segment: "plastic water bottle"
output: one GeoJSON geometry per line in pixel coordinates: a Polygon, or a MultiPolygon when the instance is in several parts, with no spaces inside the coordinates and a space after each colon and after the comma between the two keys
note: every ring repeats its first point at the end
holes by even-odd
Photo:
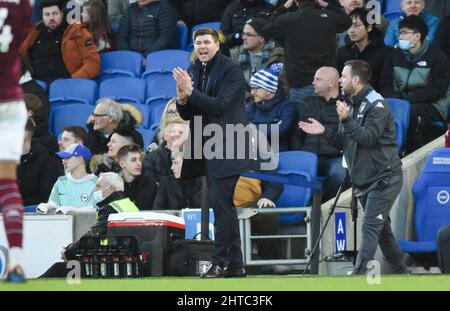
{"type": "Polygon", "coordinates": [[[129,254],[124,256],[124,258],[125,274],[124,272],[125,277],[129,277],[129,278],[133,277],[133,258],[131,254],[129,254]]]}
{"type": "Polygon", "coordinates": [[[86,275],[86,277],[92,277],[92,257],[87,255],[84,255],[82,258],[83,263],[86,275]]]}
{"type": "Polygon", "coordinates": [[[119,255],[115,254],[113,254],[112,257],[112,277],[117,278],[119,278],[121,276],[120,273],[120,266],[119,255]]]}

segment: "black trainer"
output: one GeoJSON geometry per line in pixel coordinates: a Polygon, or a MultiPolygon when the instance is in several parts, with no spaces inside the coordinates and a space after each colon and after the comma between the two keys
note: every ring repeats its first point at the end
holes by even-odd
{"type": "Polygon", "coordinates": [[[242,267],[238,268],[226,267],[224,271],[225,277],[228,278],[245,278],[246,276],[246,272],[244,268],[242,267]]]}

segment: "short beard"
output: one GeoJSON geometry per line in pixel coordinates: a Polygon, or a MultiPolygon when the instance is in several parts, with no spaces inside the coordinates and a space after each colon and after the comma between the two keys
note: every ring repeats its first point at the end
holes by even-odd
{"type": "Polygon", "coordinates": [[[351,86],[350,85],[347,89],[343,89],[344,95],[349,96],[353,96],[355,95],[355,91],[353,87],[351,86]]]}

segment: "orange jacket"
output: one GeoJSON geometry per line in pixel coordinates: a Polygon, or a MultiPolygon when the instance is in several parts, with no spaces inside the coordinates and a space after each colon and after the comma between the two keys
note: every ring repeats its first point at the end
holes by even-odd
{"type": "MultiPolygon", "coordinates": [[[[64,33],[61,47],[62,53],[62,57],[66,67],[72,78],[85,78],[89,79],[97,77],[99,75],[100,65],[100,57],[91,34],[85,25],[75,23],[68,26],[64,33]]],[[[43,22],[41,22],[33,26],[32,26],[26,38],[22,44],[20,50],[20,54],[25,58],[29,59],[28,51],[35,43],[40,33],[39,26],[43,22]]]]}

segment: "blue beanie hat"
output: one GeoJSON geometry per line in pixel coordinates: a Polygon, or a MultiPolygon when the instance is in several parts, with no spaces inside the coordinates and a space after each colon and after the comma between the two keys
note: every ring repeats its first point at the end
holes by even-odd
{"type": "Polygon", "coordinates": [[[251,77],[250,82],[250,87],[258,87],[263,89],[269,92],[276,93],[278,89],[278,76],[282,71],[284,67],[282,63],[276,63],[269,68],[261,70],[257,72],[251,77]]]}

